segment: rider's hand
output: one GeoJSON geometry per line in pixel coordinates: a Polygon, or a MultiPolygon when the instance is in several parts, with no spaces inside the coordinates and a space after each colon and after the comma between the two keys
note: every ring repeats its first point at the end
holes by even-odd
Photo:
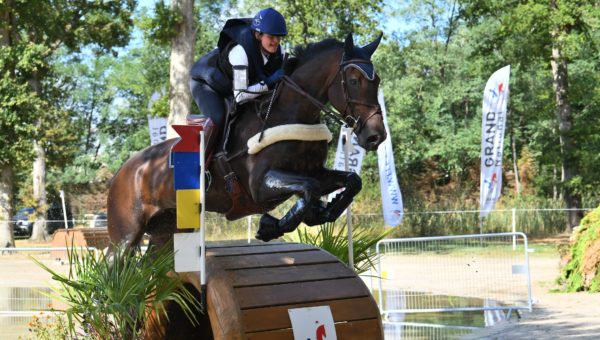
{"type": "Polygon", "coordinates": [[[279,69],[272,74],[265,80],[265,83],[271,91],[274,87],[284,74],[283,70],[281,69],[279,69]]]}

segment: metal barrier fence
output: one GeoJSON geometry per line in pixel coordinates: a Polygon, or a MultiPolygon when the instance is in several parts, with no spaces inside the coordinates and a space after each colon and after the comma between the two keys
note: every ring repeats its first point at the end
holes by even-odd
{"type": "Polygon", "coordinates": [[[496,234],[485,234],[399,239],[389,239],[378,242],[376,250],[379,256],[378,267],[378,302],[385,320],[392,321],[399,316],[409,313],[455,312],[486,311],[492,319],[494,311],[506,311],[508,318],[513,310],[526,309],[530,311],[532,307],[527,238],[524,233],[498,233],[496,234]]]}
{"type": "MultiPolygon", "coordinates": [[[[49,297],[51,291],[48,287],[53,285],[51,275],[34,263],[32,257],[59,273],[68,273],[69,266],[63,264],[66,259],[65,255],[68,248],[64,247],[41,247],[39,248],[0,248],[0,299],[0,339],[12,339],[27,338],[29,325],[35,315],[41,320],[51,315],[51,309],[61,309],[65,307],[61,302],[49,297]]],[[[92,247],[84,248],[97,254],[98,250],[92,247]]]]}

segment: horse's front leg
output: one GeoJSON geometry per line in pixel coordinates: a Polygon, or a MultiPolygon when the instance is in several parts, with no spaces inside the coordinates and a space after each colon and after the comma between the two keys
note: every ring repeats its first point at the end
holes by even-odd
{"type": "Polygon", "coordinates": [[[332,222],[336,220],[350,204],[355,196],[359,193],[362,188],[362,182],[360,176],[353,172],[348,172],[328,169],[324,169],[318,177],[320,192],[320,196],[329,194],[341,188],[345,190],[338,194],[326,206],[322,205],[320,201],[311,207],[305,217],[304,221],[308,226],[320,225],[327,222],[332,222]]]}
{"type": "Polygon", "coordinates": [[[321,191],[319,187],[320,183],[315,178],[278,170],[270,170],[264,175],[263,185],[259,187],[253,195],[259,204],[272,200],[276,200],[292,195],[296,195],[300,197],[294,206],[279,220],[269,214],[265,214],[261,217],[259,229],[256,235],[256,238],[266,242],[279,237],[285,233],[295,230],[304,219],[306,214],[313,205],[319,202],[321,191]]]}

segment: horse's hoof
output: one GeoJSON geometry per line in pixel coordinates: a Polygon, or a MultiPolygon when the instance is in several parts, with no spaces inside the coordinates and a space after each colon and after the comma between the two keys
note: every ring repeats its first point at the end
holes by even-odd
{"type": "Polygon", "coordinates": [[[322,224],[329,221],[330,216],[328,212],[324,206],[319,203],[312,206],[310,208],[307,212],[305,217],[303,221],[306,225],[311,226],[321,225],[322,224]]]}
{"type": "Polygon", "coordinates": [[[263,214],[260,220],[259,225],[259,229],[256,234],[255,238],[265,242],[275,239],[283,235],[283,233],[279,230],[278,225],[278,219],[275,218],[268,214],[263,214]]]}

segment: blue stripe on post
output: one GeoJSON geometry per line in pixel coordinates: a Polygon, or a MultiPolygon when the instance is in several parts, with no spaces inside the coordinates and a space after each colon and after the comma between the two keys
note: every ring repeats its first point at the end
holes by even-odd
{"type": "Polygon", "coordinates": [[[174,182],[174,190],[189,189],[200,189],[200,173],[199,154],[196,152],[173,152],[172,155],[174,182]]]}

